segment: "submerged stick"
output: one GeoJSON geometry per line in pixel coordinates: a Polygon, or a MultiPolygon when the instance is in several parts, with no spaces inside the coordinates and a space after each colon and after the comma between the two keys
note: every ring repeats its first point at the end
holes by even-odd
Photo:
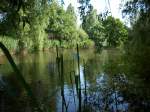
{"type": "Polygon", "coordinates": [[[80,61],[79,50],[78,43],[77,46],[77,55],[78,69],[78,77],[79,89],[78,87],[79,95],[78,93],[79,97],[79,112],[81,112],[81,102],[82,104],[81,99],[82,101],[81,96],[81,87],[80,74],[80,61]]]}
{"type": "Polygon", "coordinates": [[[77,94],[79,98],[79,91],[78,90],[79,86],[78,82],[79,78],[79,76],[75,75],[74,74],[76,88],[77,94]]]}
{"type": "Polygon", "coordinates": [[[61,65],[61,89],[62,103],[62,111],[64,111],[63,108],[64,105],[66,110],[67,112],[67,104],[65,99],[64,90],[64,70],[63,72],[64,68],[63,65],[64,67],[63,62],[63,55],[62,53],[60,59],[61,63],[60,61],[61,65]]]}
{"type": "Polygon", "coordinates": [[[56,50],[57,54],[56,61],[58,73],[59,79],[61,77],[60,68],[60,57],[58,55],[58,47],[56,47],[57,52],[56,50]]]}
{"type": "Polygon", "coordinates": [[[59,55],[58,52],[58,46],[56,44],[56,47],[57,59],[59,55]]]}

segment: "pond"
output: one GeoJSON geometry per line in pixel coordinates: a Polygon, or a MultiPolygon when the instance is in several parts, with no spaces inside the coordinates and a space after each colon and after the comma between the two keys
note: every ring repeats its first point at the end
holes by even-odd
{"type": "MultiPolygon", "coordinates": [[[[58,60],[56,60],[57,54],[55,50],[51,50],[48,52],[44,52],[28,54],[24,56],[21,55],[13,56],[15,62],[19,68],[25,79],[30,86],[41,108],[46,112],[52,111],[53,112],[75,112],[79,111],[92,112],[148,112],[150,108],[150,95],[149,84],[145,83],[140,79],[132,76],[126,75],[127,71],[126,66],[125,68],[122,56],[123,54],[118,50],[114,49],[108,50],[104,50],[99,54],[95,53],[93,49],[89,49],[87,50],[80,50],[80,62],[78,66],[78,58],[76,50],[63,50],[63,63],[58,64],[58,60]],[[79,84],[77,79],[80,79],[79,84]]],[[[15,72],[13,71],[6,58],[2,56],[1,59],[4,63],[0,67],[0,112],[34,112],[36,107],[34,107],[32,101],[28,96],[26,92],[20,84],[15,76],[15,72]]],[[[59,51],[62,52],[62,50],[59,51]]]]}

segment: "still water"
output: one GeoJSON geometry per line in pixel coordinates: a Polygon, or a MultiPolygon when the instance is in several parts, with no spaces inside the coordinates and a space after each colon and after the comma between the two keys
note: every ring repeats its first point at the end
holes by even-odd
{"type": "MultiPolygon", "coordinates": [[[[81,111],[90,112],[149,112],[150,106],[150,93],[149,86],[146,82],[146,84],[138,78],[126,75],[127,72],[123,62],[122,53],[118,50],[104,50],[99,54],[90,49],[91,50],[80,50],[80,60],[79,71],[78,68],[77,54],[75,50],[63,50],[63,75],[64,73],[63,83],[61,80],[58,71],[58,65],[56,62],[56,53],[54,49],[49,52],[45,52],[30,54],[23,56],[13,56],[15,62],[19,68],[23,75],[26,80],[30,86],[41,108],[46,112],[50,111],[55,112],[75,112],[79,111],[79,105],[78,88],[76,83],[75,85],[75,78],[80,72],[81,96],[81,111]]],[[[16,77],[14,72],[5,57],[0,57],[3,63],[0,67],[0,112],[34,112],[34,107],[31,102],[31,99],[27,96],[26,92],[20,84],[16,77]]]]}

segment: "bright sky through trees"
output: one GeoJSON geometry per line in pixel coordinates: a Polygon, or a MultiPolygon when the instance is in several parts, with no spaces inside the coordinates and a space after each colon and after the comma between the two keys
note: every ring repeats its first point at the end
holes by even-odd
{"type": "MultiPolygon", "coordinates": [[[[122,0],[109,0],[110,2],[110,6],[109,8],[109,4],[108,0],[91,0],[91,3],[94,7],[95,10],[96,8],[98,13],[103,12],[107,9],[111,10],[112,16],[115,16],[113,17],[118,18],[122,20],[123,21],[122,17],[121,10],[119,10],[120,6],[120,4],[122,0]]],[[[80,5],[77,3],[77,0],[64,0],[65,6],[64,4],[65,10],[67,6],[71,3],[75,8],[75,9],[77,16],[78,16],[79,16],[78,11],[77,7],[80,5]]],[[[79,17],[78,17],[78,21],[79,19],[79,17]]]]}

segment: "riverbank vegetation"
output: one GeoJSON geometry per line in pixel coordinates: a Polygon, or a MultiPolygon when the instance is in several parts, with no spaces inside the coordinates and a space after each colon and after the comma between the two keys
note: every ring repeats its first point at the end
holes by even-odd
{"type": "Polygon", "coordinates": [[[128,38],[124,46],[125,53],[128,58],[126,58],[127,65],[129,65],[130,62],[130,66],[127,67],[130,72],[129,74],[131,75],[131,74],[144,80],[144,81],[148,80],[146,81],[150,80],[149,71],[150,73],[150,62],[148,61],[150,57],[150,37],[149,39],[150,31],[150,2],[146,0],[139,0],[135,1],[131,1],[126,3],[123,12],[123,14],[127,15],[131,23],[131,28],[129,29],[129,33],[128,38]]]}
{"type": "Polygon", "coordinates": [[[75,12],[74,7],[70,4],[65,11],[62,3],[55,0],[47,2],[46,0],[40,1],[33,0],[31,1],[26,1],[18,0],[15,5],[12,1],[2,1],[2,9],[1,13],[0,26],[0,41],[4,43],[10,50],[18,52],[23,50],[34,51],[46,49],[60,45],[65,48],[74,48],[78,43],[81,48],[89,48],[91,47],[102,48],[103,46],[108,47],[116,47],[121,46],[124,41],[127,37],[127,29],[123,23],[118,19],[116,19],[110,15],[104,17],[102,14],[97,14],[96,10],[91,7],[85,15],[84,20],[82,19],[82,23],[79,27],[77,20],[77,16],[75,12]]]}

